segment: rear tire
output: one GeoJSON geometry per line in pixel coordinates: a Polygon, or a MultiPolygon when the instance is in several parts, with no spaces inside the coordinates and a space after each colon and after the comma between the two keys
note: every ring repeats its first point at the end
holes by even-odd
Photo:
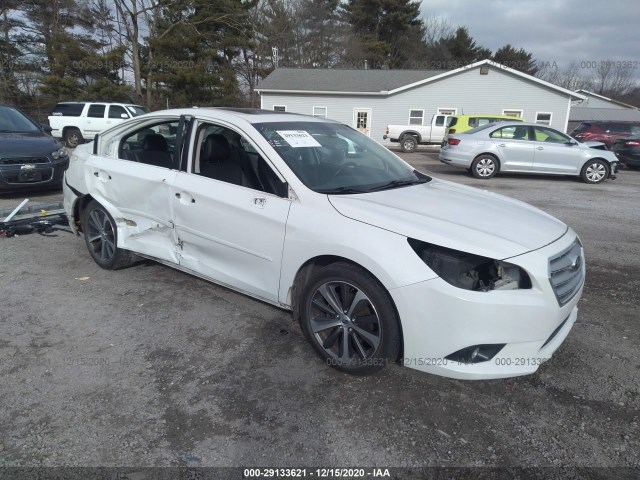
{"type": "Polygon", "coordinates": [[[356,375],[369,375],[380,371],[386,367],[387,363],[396,361],[399,353],[400,345],[399,320],[393,304],[386,289],[373,277],[361,268],[345,263],[335,263],[314,271],[306,285],[302,286],[302,294],[300,300],[300,321],[302,330],[314,349],[327,364],[341,371],[356,375]]]}
{"type": "Polygon", "coordinates": [[[79,129],[75,128],[70,128],[65,130],[64,135],[64,139],[66,146],[70,148],[74,148],[83,143],[84,143],[84,139],[79,129]]]}
{"type": "Polygon", "coordinates": [[[596,184],[601,182],[608,178],[609,174],[609,167],[604,161],[600,160],[589,160],[583,167],[581,174],[581,179],[586,183],[592,184],[596,184]]]}
{"type": "Polygon", "coordinates": [[[490,155],[479,155],[473,162],[471,166],[471,172],[475,178],[484,179],[489,179],[493,177],[498,172],[499,168],[499,164],[498,160],[494,157],[490,155]]]}
{"type": "Polygon", "coordinates": [[[411,153],[416,150],[418,146],[418,142],[417,138],[412,135],[406,135],[401,138],[400,143],[401,150],[406,153],[411,153]]]}
{"type": "Polygon", "coordinates": [[[127,267],[133,263],[134,259],[133,254],[128,251],[117,247],[117,229],[114,220],[104,207],[95,201],[91,201],[82,212],[82,227],[86,244],[90,254],[96,263],[101,267],[108,270],[115,270],[127,267]]]}

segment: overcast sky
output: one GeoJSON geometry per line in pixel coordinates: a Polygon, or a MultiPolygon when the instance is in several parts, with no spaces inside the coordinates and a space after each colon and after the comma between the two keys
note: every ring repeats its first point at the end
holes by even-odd
{"type": "Polygon", "coordinates": [[[640,73],[640,0],[482,0],[422,0],[422,14],[446,18],[454,27],[467,26],[470,34],[477,43],[494,51],[507,43],[532,53],[535,59],[558,63],[559,69],[574,61],[588,69],[588,62],[615,60],[632,61],[640,73]]]}

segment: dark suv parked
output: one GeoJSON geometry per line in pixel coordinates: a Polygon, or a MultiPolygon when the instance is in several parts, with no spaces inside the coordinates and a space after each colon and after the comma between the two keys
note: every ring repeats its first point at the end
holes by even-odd
{"type": "Polygon", "coordinates": [[[627,137],[631,135],[636,135],[640,134],[640,124],[631,122],[596,121],[594,122],[583,122],[569,134],[574,138],[582,142],[589,141],[597,141],[605,143],[610,150],[616,140],[627,137]]]}

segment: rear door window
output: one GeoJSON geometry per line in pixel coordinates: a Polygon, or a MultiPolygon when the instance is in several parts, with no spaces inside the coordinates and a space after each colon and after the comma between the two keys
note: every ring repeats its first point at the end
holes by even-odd
{"type": "Polygon", "coordinates": [[[104,115],[106,106],[105,105],[101,105],[93,104],[95,105],[90,105],[88,111],[87,116],[93,118],[104,118],[104,115]]]}

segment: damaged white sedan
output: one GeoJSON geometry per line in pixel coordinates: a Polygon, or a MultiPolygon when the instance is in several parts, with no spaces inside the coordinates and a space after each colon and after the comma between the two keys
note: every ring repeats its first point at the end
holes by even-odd
{"type": "Polygon", "coordinates": [[[533,373],[561,345],[575,322],[585,276],[583,248],[575,233],[560,221],[531,206],[509,198],[427,177],[363,134],[340,123],[312,117],[255,110],[215,109],[185,109],[161,111],[138,117],[101,133],[93,143],[81,146],[73,153],[64,184],[65,207],[75,232],[82,233],[91,255],[102,268],[115,269],[130,265],[139,257],[150,258],[291,311],[313,347],[328,364],[352,374],[370,374],[393,362],[434,374],[463,379],[488,379],[533,373]]]}

